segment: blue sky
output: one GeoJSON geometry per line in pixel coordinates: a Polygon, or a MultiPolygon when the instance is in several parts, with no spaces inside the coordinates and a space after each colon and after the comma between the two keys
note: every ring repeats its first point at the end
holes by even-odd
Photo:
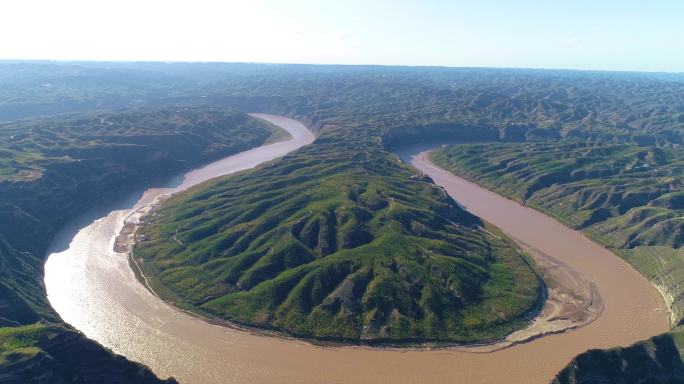
{"type": "Polygon", "coordinates": [[[684,0],[592,0],[555,0],[407,1],[247,0],[224,1],[204,0],[181,1],[167,0],[12,0],[0,2],[0,59],[241,61],[307,63],[370,64],[558,68],[684,72],[684,0]]]}

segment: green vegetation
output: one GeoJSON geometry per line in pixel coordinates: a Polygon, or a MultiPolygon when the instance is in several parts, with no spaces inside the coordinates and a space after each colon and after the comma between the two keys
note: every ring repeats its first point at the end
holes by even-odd
{"type": "MultiPolygon", "coordinates": [[[[321,134],[315,149],[327,148],[328,154],[310,153],[309,163],[299,158],[296,165],[316,176],[301,182],[310,188],[298,188],[298,170],[272,164],[255,172],[280,171],[272,176],[282,184],[261,184],[243,174],[222,182],[227,192],[259,185],[282,194],[269,196],[265,189],[252,197],[267,197],[265,209],[249,196],[213,197],[221,204],[252,204],[251,213],[237,218],[260,240],[239,235],[239,240],[257,255],[268,241],[286,261],[287,249],[301,249],[304,256],[315,259],[293,268],[314,283],[357,276],[343,287],[357,286],[363,268],[401,278],[415,275],[429,282],[422,267],[408,263],[435,243],[442,241],[444,250],[454,249],[450,237],[468,238],[467,245],[477,247],[477,235],[496,246],[497,242],[478,229],[470,237],[442,226],[447,213],[435,210],[433,192],[381,150],[419,142],[450,139],[476,141],[579,140],[627,145],[625,155],[642,150],[634,145],[651,145],[667,152],[684,144],[684,77],[680,74],[620,73],[538,70],[232,64],[97,63],[0,62],[0,122],[39,116],[54,116],[40,120],[15,121],[0,125],[0,324],[14,326],[43,320],[60,321],[48,305],[42,285],[42,257],[53,233],[79,212],[101,200],[146,181],[150,174],[169,175],[192,166],[262,142],[266,131],[245,137],[219,133],[221,124],[194,125],[203,108],[222,107],[208,114],[220,121],[227,105],[241,110],[285,114],[302,119],[321,134]],[[396,253],[402,269],[392,270],[391,258],[373,257],[361,266],[366,251],[386,248],[396,253]],[[100,124],[104,116],[147,113],[127,122],[116,131],[100,124]],[[186,124],[170,121],[176,110],[198,105],[186,124]],[[407,216],[397,217],[385,206],[389,196],[398,201],[407,216]],[[349,166],[367,157],[385,162],[375,168],[349,166]],[[328,227],[336,230],[334,246],[318,240],[328,227]],[[311,216],[289,204],[296,201],[313,208],[311,216]],[[295,237],[290,229],[300,216],[302,226],[295,237]],[[351,198],[348,191],[367,191],[363,198],[351,198]],[[361,223],[362,233],[352,233],[350,223],[361,223]],[[325,219],[339,216],[339,223],[330,227],[325,219]],[[331,279],[314,276],[330,269],[331,279]],[[71,117],[54,114],[92,111],[71,117]],[[425,225],[410,229],[404,220],[425,225]],[[302,193],[300,201],[286,192],[302,193]],[[146,121],[145,126],[134,123],[139,117],[146,121]],[[340,182],[339,190],[325,187],[340,182]],[[112,107],[129,109],[111,113],[112,107]],[[248,224],[261,225],[258,231],[248,224]]],[[[677,293],[681,260],[678,237],[665,231],[635,231],[649,225],[640,221],[641,214],[675,231],[677,220],[669,216],[678,200],[666,201],[648,197],[653,186],[632,181],[612,188],[624,199],[647,197],[645,212],[631,218],[617,204],[594,208],[561,210],[551,204],[545,207],[536,191],[529,197],[540,200],[538,208],[562,211],[571,225],[598,229],[596,234],[649,277],[677,293]],[[621,236],[609,240],[611,231],[621,236]]],[[[247,291],[217,292],[223,296],[198,304],[199,290],[179,289],[189,296],[176,299],[195,309],[222,315],[225,304],[239,297],[246,304],[234,315],[249,319],[259,308],[271,316],[271,325],[284,329],[298,316],[321,316],[339,305],[338,320],[347,303],[364,304],[363,300],[340,301],[308,311],[306,305],[315,304],[314,296],[288,312],[275,303],[256,303],[256,289],[268,283],[281,266],[267,267],[275,256],[261,255],[253,264],[215,269],[229,278],[219,289],[234,289],[239,281],[257,284],[247,291]]],[[[153,261],[161,283],[174,287],[189,275],[188,266],[178,265],[177,281],[165,266],[153,261]]],[[[501,279],[494,262],[486,261],[487,279],[474,279],[482,288],[501,279]]],[[[225,249],[207,254],[218,265],[241,257],[225,249]]],[[[201,249],[178,249],[167,257],[169,261],[182,254],[190,259],[202,253],[201,249]]],[[[301,333],[326,335],[326,330],[304,320],[301,333]]],[[[414,335],[425,332],[425,319],[408,324],[414,335]]],[[[391,298],[412,316],[422,313],[403,305],[407,296],[391,298]]],[[[226,246],[208,235],[200,242],[226,246]]],[[[477,306],[476,300],[461,308],[463,315],[477,306]]],[[[191,223],[191,218],[172,217],[175,211],[168,209],[169,218],[191,223]]],[[[488,337],[478,329],[479,335],[459,335],[460,339],[488,337]]],[[[238,121],[226,116],[225,126],[236,127],[238,121]]],[[[218,283],[222,276],[208,274],[204,277],[218,283]]],[[[191,236],[191,230],[179,228],[179,236],[191,236]]],[[[471,317],[487,320],[486,310],[471,317]]],[[[409,301],[422,311],[421,303],[410,296],[409,301]]],[[[198,264],[197,270],[209,269],[209,262],[198,264]]],[[[591,193],[602,185],[584,185],[591,193]]],[[[449,338],[461,332],[455,324],[449,338]]],[[[208,220],[218,220],[207,207],[208,220]]]]}
{"type": "Polygon", "coordinates": [[[234,110],[204,107],[188,108],[158,108],[115,113],[82,114],[45,120],[38,119],[0,125],[0,150],[18,154],[5,163],[0,180],[0,254],[2,258],[0,280],[0,307],[17,309],[0,312],[0,324],[13,322],[23,324],[41,319],[58,320],[46,301],[42,284],[42,257],[55,230],[88,207],[152,179],[172,175],[194,164],[199,164],[262,144],[282,135],[281,130],[234,110]]]}
{"type": "Polygon", "coordinates": [[[206,107],[169,107],[137,109],[123,112],[108,112],[70,115],[65,117],[37,119],[0,124],[0,182],[30,181],[43,175],[47,171],[62,171],[75,167],[75,163],[90,162],[98,159],[122,163],[140,163],[145,166],[153,156],[165,156],[169,168],[181,169],[179,163],[189,156],[185,151],[193,151],[198,159],[206,161],[237,152],[271,141],[285,138],[286,132],[271,125],[231,109],[206,107]],[[240,126],[239,132],[230,128],[240,126]]]}
{"type": "Polygon", "coordinates": [[[575,227],[623,258],[650,280],[661,292],[671,311],[671,322],[676,331],[625,349],[589,352],[578,357],[557,378],[558,383],[579,383],[598,376],[604,377],[594,382],[629,382],[630,377],[660,376],[666,378],[658,382],[675,382],[673,377],[683,380],[680,353],[684,348],[684,337],[680,329],[684,318],[684,289],[681,284],[684,279],[684,220],[684,194],[681,190],[684,165],[684,151],[673,149],[585,141],[579,142],[552,142],[509,144],[497,143],[457,145],[438,149],[430,157],[435,163],[500,193],[551,215],[570,226],[575,227]],[[660,366],[662,372],[655,375],[660,366]]]}
{"type": "Polygon", "coordinates": [[[27,326],[12,328],[0,328],[0,352],[5,360],[9,357],[6,355],[10,352],[35,347],[40,339],[44,339],[45,337],[47,327],[45,325],[36,324],[27,326]]]}
{"type": "Polygon", "coordinates": [[[684,314],[684,288],[680,283],[684,277],[684,259],[680,253],[684,240],[684,192],[680,189],[683,184],[684,154],[680,150],[621,144],[607,144],[599,142],[543,143],[504,144],[500,143],[459,145],[437,149],[431,157],[438,164],[502,194],[549,214],[570,226],[581,230],[590,237],[625,259],[662,290],[671,310],[673,326],[681,324],[684,314]]]}
{"type": "Polygon", "coordinates": [[[527,315],[535,306],[542,291],[539,279],[511,243],[500,233],[463,210],[442,191],[374,145],[350,140],[344,143],[331,141],[324,135],[316,143],[280,161],[240,175],[218,179],[172,198],[150,217],[139,238],[145,238],[135,247],[133,256],[141,262],[147,275],[154,277],[154,289],[184,307],[248,325],[278,330],[299,336],[334,340],[380,342],[418,342],[429,341],[472,342],[499,339],[527,322],[527,315]]]}
{"type": "Polygon", "coordinates": [[[71,381],[77,377],[84,382],[105,382],[126,377],[142,382],[154,382],[154,376],[146,370],[108,352],[76,332],[64,326],[40,325],[16,328],[38,322],[61,322],[47,301],[43,281],[42,260],[54,233],[69,220],[98,203],[151,180],[172,176],[184,169],[281,138],[287,133],[278,128],[231,109],[206,107],[172,107],[72,115],[49,119],[37,119],[0,124],[0,253],[0,337],[3,356],[0,362],[0,371],[21,382],[32,372],[27,368],[38,364],[52,382],[71,381]],[[93,375],[93,366],[103,371],[102,376],[93,375]],[[46,344],[38,341],[47,339],[60,341],[46,344]],[[91,352],[92,359],[82,357],[91,352]]]}

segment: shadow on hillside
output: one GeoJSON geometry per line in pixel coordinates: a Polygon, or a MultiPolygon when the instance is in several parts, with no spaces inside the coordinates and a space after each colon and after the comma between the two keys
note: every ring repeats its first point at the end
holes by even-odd
{"type": "Polygon", "coordinates": [[[672,334],[668,333],[655,337],[647,341],[638,343],[629,347],[609,350],[591,350],[578,356],[562,371],[556,377],[553,384],[597,383],[684,383],[684,364],[672,334]]]}
{"type": "Polygon", "coordinates": [[[125,192],[106,198],[104,202],[96,204],[95,207],[86,210],[58,230],[45,255],[46,260],[49,255],[67,250],[72,240],[79,231],[96,221],[107,216],[113,211],[131,209],[142,197],[146,190],[150,189],[165,188],[174,188],[181,185],[186,172],[172,177],[161,177],[146,181],[133,190],[125,192]]]}

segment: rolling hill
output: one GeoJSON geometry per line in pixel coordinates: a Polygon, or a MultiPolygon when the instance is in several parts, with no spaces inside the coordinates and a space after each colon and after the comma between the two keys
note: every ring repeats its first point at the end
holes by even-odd
{"type": "Polygon", "coordinates": [[[530,312],[536,308],[542,285],[528,262],[500,232],[460,208],[445,193],[374,144],[361,140],[334,141],[324,134],[314,144],[280,160],[249,172],[212,181],[169,199],[153,214],[141,231],[133,255],[153,281],[153,289],[185,309],[255,327],[273,329],[293,335],[324,340],[405,343],[487,341],[497,339],[526,323],[530,312]]]}
{"type": "Polygon", "coordinates": [[[47,119],[36,119],[0,124],[0,293],[0,377],[11,382],[25,382],[29,379],[47,383],[72,382],[161,382],[146,368],[111,353],[72,328],[63,324],[48,302],[43,282],[43,259],[55,232],[88,208],[143,185],[162,182],[180,171],[288,135],[284,131],[234,110],[208,107],[174,108],[151,108],[126,111],[79,114],[47,119]]]}
{"type": "MultiPolygon", "coordinates": [[[[60,321],[48,305],[42,286],[42,256],[51,235],[83,208],[149,179],[151,171],[169,174],[267,140],[266,131],[246,137],[247,144],[233,135],[219,134],[211,123],[194,128],[196,118],[204,113],[216,121],[238,122],[241,114],[224,112],[227,105],[245,111],[286,114],[306,122],[321,135],[314,148],[292,155],[296,166],[316,176],[305,190],[289,183],[304,175],[283,165],[271,164],[254,172],[275,172],[273,183],[256,182],[245,173],[205,187],[226,194],[216,203],[248,232],[232,235],[257,255],[265,250],[259,246],[272,241],[277,252],[234,267],[223,275],[207,276],[222,289],[220,298],[205,297],[182,286],[188,267],[179,264],[176,276],[160,262],[150,273],[182,294],[179,300],[211,315],[252,322],[259,311],[271,326],[302,335],[326,335],[324,328],[307,319],[298,329],[297,319],[329,316],[346,325],[365,308],[389,308],[390,317],[370,317],[368,324],[381,324],[367,338],[407,335],[426,337],[426,314],[439,321],[439,315],[425,310],[416,297],[397,296],[386,302],[364,302],[352,293],[326,294],[327,304],[318,301],[319,296],[291,295],[298,307],[288,313],[280,303],[262,303],[257,299],[266,292],[248,294],[235,288],[243,282],[265,287],[282,267],[275,259],[302,264],[295,267],[312,282],[325,280],[314,272],[337,271],[334,278],[345,279],[365,268],[399,278],[385,281],[421,294],[426,286],[439,290],[449,286],[423,277],[425,267],[412,265],[425,251],[415,245],[443,241],[445,253],[466,239],[469,245],[498,244],[482,230],[458,232],[455,240],[446,234],[444,219],[453,215],[468,222],[457,208],[439,210],[446,201],[435,196],[427,180],[416,179],[386,152],[404,145],[433,140],[499,141],[507,145],[542,140],[558,142],[549,150],[562,158],[576,142],[602,142],[613,154],[603,154],[595,147],[597,160],[586,166],[561,160],[552,174],[571,163],[586,172],[585,195],[571,191],[570,182],[544,188],[548,175],[522,186],[506,182],[511,194],[532,191],[530,199],[540,201],[539,209],[561,210],[551,202],[562,195],[577,205],[563,211],[569,224],[592,230],[644,273],[677,292],[679,266],[676,193],[664,191],[662,175],[641,184],[629,171],[614,175],[611,187],[600,186],[601,161],[638,158],[638,165],[651,163],[676,175],[678,154],[684,141],[684,78],[679,74],[503,69],[177,63],[1,62],[0,71],[0,137],[0,316],[5,326],[60,321]],[[409,240],[398,265],[386,257],[374,257],[372,263],[357,263],[359,252],[377,246],[394,246],[396,235],[409,240]],[[275,193],[258,195],[274,204],[259,208],[250,197],[229,194],[259,186],[275,193]],[[386,195],[400,202],[405,216],[395,217],[386,195]],[[295,243],[306,257],[297,261],[285,257],[295,243]],[[398,321],[401,327],[391,326],[394,310],[414,321],[398,321]],[[240,300],[244,304],[238,312],[227,311],[224,304],[240,300]],[[330,211],[296,211],[295,202],[330,211]],[[196,111],[181,122],[174,115],[178,109],[196,111]],[[335,228],[334,245],[327,244],[322,233],[335,228]],[[376,159],[382,165],[351,166],[366,159],[376,159]],[[648,231],[651,221],[672,231],[648,231]],[[123,123],[116,131],[107,128],[111,118],[123,123]],[[229,203],[245,204],[239,212],[228,212],[229,203]],[[361,232],[354,234],[349,223],[360,223],[361,232]],[[346,270],[332,268],[344,259],[346,270]],[[323,186],[340,182],[340,190],[323,186]],[[301,201],[286,193],[302,193],[301,201]],[[334,215],[336,226],[325,221],[334,215]],[[424,286],[414,285],[416,275],[424,286]],[[291,227],[301,217],[300,228],[291,227]],[[70,116],[63,113],[90,112],[70,116]]],[[[163,220],[191,223],[180,216],[180,202],[190,194],[170,201],[163,220]]],[[[227,231],[220,227],[205,237],[184,228],[179,236],[197,236],[198,242],[210,245],[227,231]]],[[[207,253],[217,265],[241,253],[220,247],[207,253]]],[[[453,339],[486,338],[485,333],[466,335],[457,324],[442,333],[453,339]]],[[[487,273],[474,276],[495,276],[497,264],[486,261],[468,266],[470,272],[482,267],[487,273]]],[[[183,249],[164,256],[169,260],[201,254],[199,249],[183,249]]],[[[477,300],[465,301],[456,309],[465,313],[476,306],[477,300]]],[[[208,222],[220,223],[218,210],[206,212],[208,222]]],[[[439,260],[461,263],[465,258],[439,254],[439,260]]],[[[473,286],[485,287],[490,280],[477,277],[473,286]]],[[[546,175],[542,167],[530,167],[529,174],[546,175]]],[[[630,370],[631,379],[650,370],[630,370]]],[[[486,310],[473,318],[487,322],[486,310]]],[[[159,237],[172,230],[159,225],[159,237]]],[[[594,351],[583,363],[598,358],[594,351]]],[[[673,348],[661,353],[675,357],[673,348]]],[[[358,340],[363,333],[347,333],[358,340]]]]}

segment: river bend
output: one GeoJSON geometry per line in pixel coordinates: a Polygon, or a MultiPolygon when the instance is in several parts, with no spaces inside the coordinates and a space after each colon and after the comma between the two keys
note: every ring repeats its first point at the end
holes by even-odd
{"type": "Polygon", "coordinates": [[[313,141],[314,137],[301,123],[281,116],[259,114],[255,116],[279,125],[291,133],[292,140],[256,148],[224,159],[186,174],[180,184],[171,188],[157,188],[135,193],[110,207],[103,206],[88,212],[57,235],[45,267],[45,281],[50,302],[64,320],[103,345],[132,360],[146,364],[161,377],[175,376],[181,383],[403,383],[546,383],[574,356],[590,348],[603,348],[629,344],[668,330],[667,311],[659,294],[646,280],[623,261],[577,232],[538,212],[520,205],[457,177],[430,164],[424,152],[416,149],[403,151],[402,157],[427,174],[470,211],[499,227],[510,235],[563,261],[597,285],[604,304],[603,315],[587,326],[571,332],[548,336],[491,353],[474,353],[456,349],[422,350],[395,350],[354,347],[320,347],[299,341],[260,335],[210,324],[173,308],[149,292],[136,280],[124,254],[113,252],[113,241],[128,214],[161,194],[179,191],[211,178],[250,168],[281,156],[313,141]]]}

